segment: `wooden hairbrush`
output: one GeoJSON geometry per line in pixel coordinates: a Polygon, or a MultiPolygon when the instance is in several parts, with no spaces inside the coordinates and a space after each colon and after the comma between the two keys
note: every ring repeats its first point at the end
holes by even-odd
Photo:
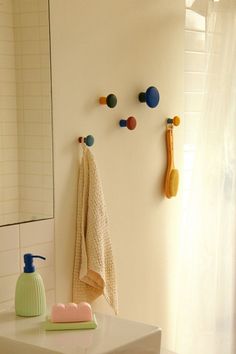
{"type": "Polygon", "coordinates": [[[170,198],[176,196],[178,191],[179,179],[179,173],[177,169],[175,168],[174,163],[173,141],[173,125],[167,125],[166,136],[167,159],[167,167],[165,181],[165,194],[167,198],[170,198]]]}

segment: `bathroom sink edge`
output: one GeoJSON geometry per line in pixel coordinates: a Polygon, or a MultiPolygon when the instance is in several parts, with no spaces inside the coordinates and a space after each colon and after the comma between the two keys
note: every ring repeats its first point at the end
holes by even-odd
{"type": "Polygon", "coordinates": [[[19,341],[14,339],[2,336],[0,336],[0,347],[1,351],[5,354],[56,354],[61,354],[61,352],[55,351],[37,346],[38,345],[29,344],[19,340],[19,341]]]}

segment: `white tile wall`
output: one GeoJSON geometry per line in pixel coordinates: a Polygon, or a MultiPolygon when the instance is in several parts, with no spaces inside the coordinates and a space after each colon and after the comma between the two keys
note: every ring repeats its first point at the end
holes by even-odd
{"type": "Polygon", "coordinates": [[[39,221],[36,223],[24,223],[20,225],[20,233],[21,247],[24,248],[34,245],[37,245],[43,243],[49,243],[53,242],[54,238],[54,224],[51,219],[47,220],[39,221]],[[37,224],[37,227],[35,227],[35,224],[37,224]]]}
{"type": "MultiPolygon", "coordinates": [[[[184,133],[184,167],[183,174],[184,196],[184,209],[188,205],[192,179],[191,176],[195,154],[195,143],[198,132],[197,126],[202,112],[204,101],[204,90],[206,74],[207,57],[205,35],[206,37],[206,21],[205,17],[198,14],[190,9],[186,8],[185,37],[185,110],[184,133]]],[[[188,0],[186,0],[186,7],[188,4],[188,0]]]]}
{"type": "Polygon", "coordinates": [[[19,207],[21,220],[47,217],[49,212],[52,217],[52,203],[48,196],[52,196],[53,190],[51,138],[52,134],[51,123],[50,75],[50,65],[49,50],[48,4],[48,0],[22,0],[20,1],[14,0],[14,9],[15,15],[14,19],[17,59],[17,83],[20,96],[18,100],[18,108],[22,109],[18,122],[19,173],[20,171],[19,185],[20,202],[19,207]],[[49,178],[49,183],[45,184],[45,178],[49,178]]]}
{"type": "Polygon", "coordinates": [[[14,299],[15,290],[16,282],[18,278],[18,274],[12,275],[5,274],[7,275],[5,276],[0,277],[0,298],[1,302],[5,302],[10,301],[14,299]]]}
{"type": "Polygon", "coordinates": [[[23,257],[24,253],[31,253],[41,255],[46,257],[46,261],[40,260],[35,260],[35,265],[43,279],[46,291],[47,299],[47,303],[50,305],[55,302],[55,278],[54,255],[54,219],[38,221],[28,223],[9,226],[0,227],[0,310],[7,307],[11,307],[14,303],[15,286],[19,275],[23,269],[23,257]]]}
{"type": "Polygon", "coordinates": [[[18,141],[16,129],[17,125],[17,113],[16,108],[17,104],[16,95],[16,88],[15,84],[16,80],[15,65],[14,29],[13,25],[12,6],[12,0],[2,0],[0,8],[0,224],[9,224],[14,218],[14,223],[19,214],[18,215],[19,208],[18,171],[18,156],[16,152],[18,141]],[[6,161],[10,161],[12,163],[6,163],[6,161]]]}
{"type": "Polygon", "coordinates": [[[17,249],[19,249],[19,226],[17,225],[10,225],[12,226],[4,227],[0,227],[0,252],[8,250],[17,249]]]}
{"type": "Polygon", "coordinates": [[[14,250],[10,250],[1,252],[0,263],[0,277],[2,277],[7,275],[11,275],[18,274],[20,269],[19,266],[19,253],[18,249],[12,249],[14,250]]]}
{"type": "Polygon", "coordinates": [[[199,32],[187,30],[185,30],[185,41],[186,47],[185,47],[187,52],[191,51],[194,52],[205,52],[205,46],[206,48],[205,39],[205,33],[199,31],[199,32]]]}
{"type": "Polygon", "coordinates": [[[52,146],[51,142],[52,130],[51,126],[50,71],[48,11],[48,0],[1,0],[0,13],[0,225],[37,218],[53,217],[52,203],[44,195],[52,195],[53,188],[52,165],[52,146]],[[35,178],[36,172],[27,165],[27,170],[23,170],[28,162],[40,163],[41,167],[37,172],[40,182],[35,186],[35,178]],[[45,177],[51,180],[45,185],[45,177]],[[5,164],[9,160],[11,164],[5,164]],[[40,213],[36,215],[39,209],[40,213]]]}

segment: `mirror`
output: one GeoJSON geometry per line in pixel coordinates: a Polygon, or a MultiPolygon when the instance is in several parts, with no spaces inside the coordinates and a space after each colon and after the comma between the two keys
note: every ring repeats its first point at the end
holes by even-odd
{"type": "Polygon", "coordinates": [[[51,93],[50,49],[49,24],[49,5],[48,0],[0,0],[0,226],[53,217],[53,176],[52,153],[52,126],[51,93]]]}

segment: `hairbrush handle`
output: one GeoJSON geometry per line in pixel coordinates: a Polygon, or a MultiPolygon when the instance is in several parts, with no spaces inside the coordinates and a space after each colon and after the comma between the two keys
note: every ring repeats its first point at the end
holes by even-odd
{"type": "Polygon", "coordinates": [[[173,128],[172,126],[168,126],[166,132],[166,139],[167,159],[167,166],[165,180],[165,184],[164,188],[165,192],[165,197],[170,198],[176,194],[178,187],[178,181],[176,185],[176,177],[178,180],[178,172],[176,169],[175,171],[174,162],[173,139],[173,128]]]}
{"type": "Polygon", "coordinates": [[[167,156],[167,166],[170,168],[168,169],[173,169],[174,167],[174,159],[173,142],[173,130],[172,128],[168,128],[166,132],[166,138],[167,156]]]}

